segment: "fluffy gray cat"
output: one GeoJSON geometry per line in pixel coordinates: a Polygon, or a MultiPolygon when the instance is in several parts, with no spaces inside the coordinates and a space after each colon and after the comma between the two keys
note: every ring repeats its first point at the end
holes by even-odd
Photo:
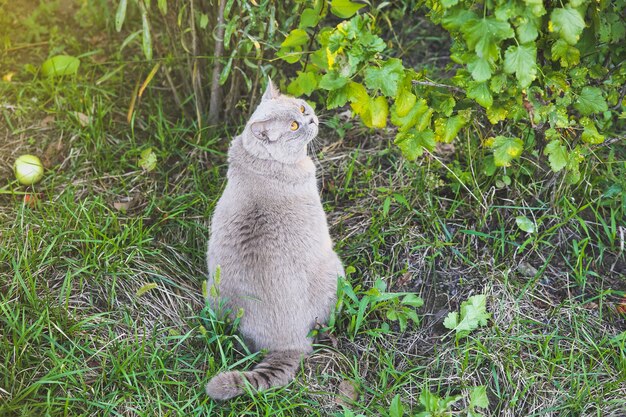
{"type": "MultiPolygon", "coordinates": [[[[267,350],[268,354],[253,370],[246,372],[223,372],[214,377],[206,386],[207,395],[222,401],[242,394],[247,383],[256,390],[284,385],[294,378],[302,357],[312,351],[311,341],[307,336],[316,323],[326,321],[335,301],[338,276],[344,276],[342,263],[333,249],[326,218],[318,192],[314,164],[307,154],[307,145],[318,134],[318,120],[310,106],[303,100],[283,95],[270,82],[261,102],[240,135],[233,140],[229,150],[227,184],[213,215],[208,251],[209,287],[214,284],[214,272],[220,267],[219,299],[233,312],[243,309],[239,330],[249,347],[255,350],[267,350]]],[[[209,298],[215,308],[219,300],[209,298]]]]}

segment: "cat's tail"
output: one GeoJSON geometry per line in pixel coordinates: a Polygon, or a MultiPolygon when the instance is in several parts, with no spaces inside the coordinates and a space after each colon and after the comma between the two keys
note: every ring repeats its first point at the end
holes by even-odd
{"type": "Polygon", "coordinates": [[[295,351],[277,351],[268,353],[265,357],[253,370],[245,372],[230,371],[221,373],[212,378],[206,386],[206,393],[212,398],[218,400],[226,400],[245,393],[245,387],[248,383],[253,390],[262,390],[274,387],[286,385],[294,378],[297,372],[303,353],[295,351]]]}

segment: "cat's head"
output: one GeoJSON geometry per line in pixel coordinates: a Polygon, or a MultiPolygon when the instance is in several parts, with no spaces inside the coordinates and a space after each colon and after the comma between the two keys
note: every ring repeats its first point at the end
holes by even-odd
{"type": "Polygon", "coordinates": [[[268,85],[261,102],[249,120],[242,135],[243,143],[247,151],[257,157],[263,159],[275,160],[284,163],[297,163],[306,157],[307,144],[317,136],[319,122],[312,108],[304,100],[281,94],[269,79],[268,85]]]}

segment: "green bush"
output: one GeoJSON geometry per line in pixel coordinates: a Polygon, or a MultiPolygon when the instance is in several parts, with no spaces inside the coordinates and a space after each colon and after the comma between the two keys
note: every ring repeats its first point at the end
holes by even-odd
{"type": "Polygon", "coordinates": [[[595,146],[624,133],[626,67],[623,63],[626,57],[626,1],[576,0],[565,2],[534,0],[494,0],[483,2],[464,0],[422,0],[413,5],[408,0],[402,5],[410,13],[423,14],[449,32],[453,40],[450,53],[454,75],[441,84],[428,80],[428,71],[409,68],[399,59],[391,57],[394,52],[379,35],[379,21],[386,17],[386,1],[377,8],[346,0],[317,0],[303,3],[297,28],[291,30],[280,46],[276,56],[300,68],[288,87],[290,94],[307,96],[320,91],[327,108],[332,109],[348,104],[365,125],[372,128],[384,128],[389,122],[397,127],[395,141],[407,158],[414,159],[435,147],[437,142],[451,143],[465,126],[479,128],[483,119],[490,125],[481,144],[488,150],[482,163],[484,174],[493,175],[498,167],[509,167],[524,153],[540,160],[544,154],[553,172],[565,170],[568,181],[574,184],[580,180],[579,164],[593,152],[595,146]],[[335,26],[332,15],[344,19],[335,26]]]}

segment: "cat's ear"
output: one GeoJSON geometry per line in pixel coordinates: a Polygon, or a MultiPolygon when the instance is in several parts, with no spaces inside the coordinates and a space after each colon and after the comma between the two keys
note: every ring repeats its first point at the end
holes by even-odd
{"type": "Polygon", "coordinates": [[[268,77],[268,84],[266,89],[262,97],[262,100],[269,100],[277,98],[280,94],[279,90],[275,87],[271,79],[271,78],[268,77]]]}
{"type": "Polygon", "coordinates": [[[250,130],[255,137],[260,140],[273,140],[271,133],[271,120],[263,120],[261,121],[256,121],[250,124],[250,130]]]}

